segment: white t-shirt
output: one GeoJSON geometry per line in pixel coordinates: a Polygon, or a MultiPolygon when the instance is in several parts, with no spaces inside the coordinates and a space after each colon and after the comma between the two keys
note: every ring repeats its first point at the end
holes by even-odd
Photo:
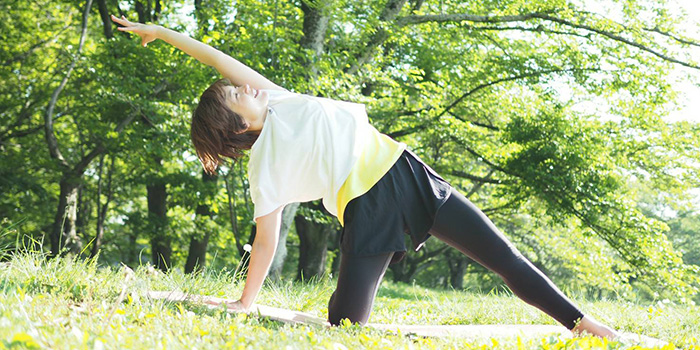
{"type": "Polygon", "coordinates": [[[266,90],[269,96],[269,110],[260,135],[252,147],[249,155],[248,172],[251,197],[255,205],[254,218],[268,214],[281,206],[294,202],[304,202],[323,198],[323,204],[330,213],[337,216],[337,194],[361,153],[363,144],[370,131],[370,127],[364,105],[276,90],[266,90]]]}

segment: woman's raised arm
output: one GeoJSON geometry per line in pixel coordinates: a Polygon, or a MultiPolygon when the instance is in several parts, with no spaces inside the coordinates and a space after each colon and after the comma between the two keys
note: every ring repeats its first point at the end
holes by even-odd
{"type": "Polygon", "coordinates": [[[113,15],[111,17],[113,21],[122,25],[117,30],[131,32],[138,35],[142,40],[142,46],[145,46],[156,39],[160,39],[176,47],[204,64],[214,67],[222,76],[229,79],[233,84],[238,86],[246,84],[256,89],[286,90],[272,82],[254,70],[235,59],[212,47],[187,36],[161,26],[137,23],[128,21],[123,15],[121,19],[113,15]]]}

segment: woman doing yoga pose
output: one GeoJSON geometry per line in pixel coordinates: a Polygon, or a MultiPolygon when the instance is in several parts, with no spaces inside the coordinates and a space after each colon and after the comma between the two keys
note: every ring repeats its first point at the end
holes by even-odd
{"type": "Polygon", "coordinates": [[[250,149],[248,174],[257,227],[246,283],[240,299],[228,307],[247,312],[253,303],[267,274],[276,249],[283,207],[290,203],[322,199],[326,209],[338,218],[342,225],[340,269],[336,289],[329,300],[328,321],[336,325],[343,319],[361,323],[367,322],[380,283],[389,264],[401,259],[405,251],[404,234],[410,235],[415,251],[432,235],[448,244],[498,274],[518,297],[543,311],[574,332],[585,332],[602,337],[617,337],[615,331],[584,314],[541,272],[521,254],[480,210],[400,143],[380,133],[370,125],[363,105],[294,93],[275,84],[244,64],[218,50],[177,32],[159,26],[136,23],[112,16],[112,20],[122,25],[119,30],[135,33],[141,37],[143,46],[156,39],[161,39],[219,71],[224,78],[211,85],[202,95],[192,118],[191,135],[196,152],[206,171],[213,173],[224,157],[238,158],[243,150],[250,149]]]}

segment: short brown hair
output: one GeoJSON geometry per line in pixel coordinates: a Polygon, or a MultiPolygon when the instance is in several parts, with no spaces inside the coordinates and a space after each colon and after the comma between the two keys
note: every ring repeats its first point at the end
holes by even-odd
{"type": "Polygon", "coordinates": [[[233,84],[227,79],[220,79],[214,83],[202,93],[199,103],[194,111],[191,126],[191,138],[198,157],[207,173],[213,174],[223,161],[222,157],[237,158],[243,156],[242,150],[249,150],[260,135],[258,131],[245,132],[250,127],[244,118],[230,109],[226,103],[227,93],[225,87],[233,84]]]}

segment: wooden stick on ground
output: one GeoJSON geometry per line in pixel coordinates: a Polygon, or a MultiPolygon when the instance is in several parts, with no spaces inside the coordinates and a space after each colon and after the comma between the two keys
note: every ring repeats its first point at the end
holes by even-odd
{"type": "MultiPolygon", "coordinates": [[[[505,336],[514,336],[523,334],[532,335],[536,334],[544,336],[553,335],[567,337],[571,337],[571,333],[563,327],[548,325],[413,325],[379,324],[370,323],[365,326],[381,330],[421,336],[440,337],[447,336],[464,337],[505,336]]],[[[254,304],[250,314],[282,322],[294,324],[311,324],[326,327],[331,327],[327,320],[307,313],[262,305],[254,304]]],[[[168,292],[156,291],[148,291],[147,296],[153,299],[162,299],[170,301],[186,301],[208,305],[212,308],[217,308],[222,303],[234,301],[215,297],[188,294],[177,291],[168,292]]]]}
{"type": "MultiPolygon", "coordinates": [[[[408,335],[412,335],[424,337],[451,337],[487,339],[495,337],[514,337],[518,336],[539,337],[555,336],[568,339],[573,337],[572,333],[563,326],[547,325],[410,325],[369,323],[364,326],[380,330],[408,335]]],[[[310,324],[325,327],[331,327],[327,320],[307,313],[262,305],[254,304],[249,314],[291,324],[310,324]]],[[[161,299],[171,301],[186,301],[205,305],[213,309],[220,307],[220,303],[233,302],[232,300],[208,296],[189,294],[178,291],[148,291],[147,296],[152,299],[161,299]]],[[[649,347],[663,347],[669,343],[653,338],[632,333],[623,333],[618,340],[624,343],[637,344],[649,347]]],[[[229,308],[227,312],[236,312],[229,308]]]]}

